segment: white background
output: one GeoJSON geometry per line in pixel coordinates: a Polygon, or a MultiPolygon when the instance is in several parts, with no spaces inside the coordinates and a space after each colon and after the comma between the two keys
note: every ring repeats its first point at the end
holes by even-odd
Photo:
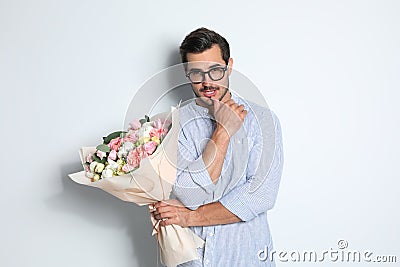
{"type": "MultiPolygon", "coordinates": [[[[370,250],[376,255],[396,255],[400,262],[399,172],[400,130],[398,101],[400,85],[400,1],[249,1],[245,2],[219,1],[49,1],[2,1],[0,5],[1,177],[0,195],[1,219],[0,266],[112,266],[156,266],[156,247],[146,209],[119,200],[99,190],[74,184],[66,174],[81,170],[77,150],[83,145],[96,145],[104,134],[121,128],[128,103],[142,83],[153,74],[179,61],[177,49],[184,36],[197,27],[206,26],[224,35],[230,43],[236,69],[247,75],[260,88],[268,103],[280,119],[283,132],[285,155],[284,172],[276,205],[269,215],[275,248],[279,250],[314,250],[320,253],[330,248],[337,249],[337,240],[347,240],[351,250],[370,250]]],[[[278,266],[307,266],[311,264],[288,262],[278,266]]]]}

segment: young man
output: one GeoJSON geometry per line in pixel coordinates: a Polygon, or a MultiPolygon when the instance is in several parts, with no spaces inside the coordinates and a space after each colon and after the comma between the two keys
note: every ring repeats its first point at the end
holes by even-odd
{"type": "Polygon", "coordinates": [[[200,28],[187,35],[180,47],[182,60],[185,65],[186,75],[191,83],[193,91],[197,98],[180,109],[180,121],[181,127],[178,144],[178,170],[173,192],[177,200],[158,202],[153,213],[154,218],[162,220],[161,225],[175,224],[190,228],[205,241],[205,247],[198,250],[200,260],[188,262],[179,266],[274,266],[273,261],[259,259],[258,252],[266,247],[272,251],[272,242],[267,219],[267,211],[274,206],[282,173],[283,156],[280,123],[276,115],[266,108],[244,100],[229,91],[229,77],[232,71],[233,61],[230,57],[229,44],[223,37],[211,30],[200,28]],[[274,137],[272,150],[265,145],[274,137]]]}

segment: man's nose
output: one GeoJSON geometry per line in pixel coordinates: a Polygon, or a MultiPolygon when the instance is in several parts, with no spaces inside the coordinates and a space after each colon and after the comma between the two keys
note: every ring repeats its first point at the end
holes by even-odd
{"type": "Polygon", "coordinates": [[[210,86],[213,81],[211,79],[208,74],[205,74],[204,77],[202,84],[204,86],[210,86]]]}

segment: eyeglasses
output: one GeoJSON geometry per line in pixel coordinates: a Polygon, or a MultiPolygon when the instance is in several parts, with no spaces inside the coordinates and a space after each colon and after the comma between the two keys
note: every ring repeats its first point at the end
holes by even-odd
{"type": "Polygon", "coordinates": [[[205,79],[205,74],[207,74],[211,80],[216,81],[220,80],[224,77],[225,73],[228,68],[228,65],[224,67],[216,67],[212,68],[208,71],[204,72],[200,70],[193,70],[186,74],[186,76],[193,84],[197,84],[202,83],[205,79]]]}

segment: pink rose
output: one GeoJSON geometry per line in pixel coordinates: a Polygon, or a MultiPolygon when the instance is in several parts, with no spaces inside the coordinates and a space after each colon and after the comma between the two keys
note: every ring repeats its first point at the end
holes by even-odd
{"type": "Polygon", "coordinates": [[[142,145],[139,146],[135,148],[137,149],[135,149],[137,152],[140,158],[144,158],[147,157],[147,154],[142,145]]]}
{"type": "Polygon", "coordinates": [[[104,159],[102,158],[106,156],[106,153],[102,151],[98,150],[96,153],[96,154],[100,159],[104,159]]]}
{"type": "Polygon", "coordinates": [[[165,128],[161,128],[157,129],[158,128],[153,128],[150,132],[150,137],[158,137],[160,139],[167,134],[167,130],[165,128]]]}
{"type": "Polygon", "coordinates": [[[108,156],[108,158],[112,160],[116,160],[117,156],[117,152],[115,150],[111,150],[111,151],[108,156]]]}
{"type": "Polygon", "coordinates": [[[111,140],[109,144],[108,145],[112,151],[113,150],[118,151],[121,145],[121,138],[119,137],[116,138],[111,140]]]}
{"type": "Polygon", "coordinates": [[[86,161],[86,162],[91,163],[93,162],[93,154],[91,153],[87,156],[86,161]]]}
{"type": "Polygon", "coordinates": [[[128,155],[126,161],[127,161],[127,165],[129,165],[129,168],[135,168],[139,167],[140,162],[141,158],[137,150],[138,149],[133,149],[135,150],[131,150],[128,155]]]}
{"type": "Polygon", "coordinates": [[[127,136],[123,138],[123,142],[128,142],[135,143],[138,139],[137,130],[131,130],[129,131],[127,136]]]}
{"type": "Polygon", "coordinates": [[[158,120],[153,121],[153,127],[158,129],[165,128],[163,129],[168,129],[168,128],[171,123],[171,121],[169,120],[164,120],[164,121],[160,119],[156,119],[158,120]]]}
{"type": "Polygon", "coordinates": [[[153,141],[152,141],[145,143],[143,146],[144,149],[147,154],[148,155],[149,155],[153,154],[157,147],[157,143],[153,141]]]}
{"type": "Polygon", "coordinates": [[[89,172],[90,170],[90,169],[89,165],[84,165],[84,168],[85,172],[89,172]]]}
{"type": "Polygon", "coordinates": [[[156,119],[158,120],[153,121],[153,123],[152,123],[154,128],[160,129],[158,128],[163,128],[163,123],[161,119],[156,119]]]}
{"type": "Polygon", "coordinates": [[[129,125],[130,125],[130,129],[133,130],[139,130],[137,129],[141,128],[141,124],[139,120],[140,119],[136,119],[132,121],[129,125]]]}
{"type": "Polygon", "coordinates": [[[131,166],[132,165],[126,164],[122,167],[122,172],[123,170],[126,174],[127,173],[133,170],[135,168],[131,166]]]}

